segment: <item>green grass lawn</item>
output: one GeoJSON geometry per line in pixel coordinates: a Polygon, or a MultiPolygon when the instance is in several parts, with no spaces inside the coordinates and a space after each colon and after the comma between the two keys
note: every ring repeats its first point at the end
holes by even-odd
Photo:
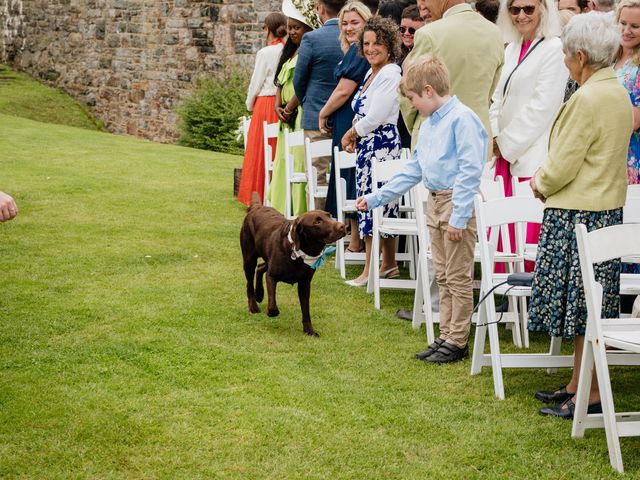
{"type": "MultiPolygon", "coordinates": [[[[383,293],[381,312],[373,309],[373,299],[364,290],[345,287],[334,267],[326,265],[317,274],[312,287],[312,318],[321,338],[303,336],[295,287],[279,285],[280,317],[248,314],[238,235],[245,209],[232,197],[233,169],[241,164],[240,158],[24,119],[0,113],[0,188],[14,195],[21,211],[16,220],[0,226],[0,477],[27,479],[99,478],[104,479],[206,479],[213,478],[324,479],[615,478],[609,466],[604,432],[590,432],[580,442],[570,439],[571,422],[539,417],[533,391],[563,384],[570,375],[566,370],[551,378],[541,370],[506,370],[506,401],[494,398],[490,369],[470,378],[470,361],[447,366],[432,366],[411,358],[425,346],[424,332],[394,318],[395,309],[411,305],[411,293],[383,293]]],[[[623,408],[640,404],[639,376],[627,368],[613,371],[614,389],[623,408]]],[[[640,477],[639,438],[621,440],[628,478],[640,477]]],[[[546,349],[547,336],[533,336],[534,349],[546,349]]]]}
{"type": "Polygon", "coordinates": [[[87,108],[72,99],[61,90],[48,87],[35,81],[28,75],[14,71],[5,65],[0,64],[0,112],[7,114],[45,122],[66,125],[94,130],[104,130],[103,126],[91,113],[87,108]]]}

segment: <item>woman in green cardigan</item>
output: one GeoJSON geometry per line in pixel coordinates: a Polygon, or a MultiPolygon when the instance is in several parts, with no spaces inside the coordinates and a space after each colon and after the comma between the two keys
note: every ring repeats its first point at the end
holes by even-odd
{"type": "MultiPolygon", "coordinates": [[[[545,331],[552,335],[574,340],[574,368],[570,383],[554,391],[540,391],[534,396],[544,402],[558,404],[540,409],[540,414],[572,419],[583,347],[587,315],[574,228],[580,222],[592,230],[622,223],[622,208],[625,202],[627,185],[626,161],[629,138],[633,130],[631,105],[628,94],[619,83],[611,66],[619,41],[619,29],[604,15],[595,12],[576,16],[566,26],[562,36],[566,67],[581,87],[560,109],[552,128],[547,159],[531,180],[531,186],[536,196],[545,202],[545,211],[539,243],[529,311],[529,330],[545,331]]],[[[620,260],[600,263],[595,268],[596,277],[604,287],[603,317],[618,317],[620,260]]],[[[597,383],[593,382],[589,402],[589,414],[601,411],[597,383]]]]}

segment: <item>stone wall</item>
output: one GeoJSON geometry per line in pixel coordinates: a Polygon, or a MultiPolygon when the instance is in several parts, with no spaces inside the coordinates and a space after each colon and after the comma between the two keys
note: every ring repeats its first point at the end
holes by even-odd
{"type": "Polygon", "coordinates": [[[263,44],[261,22],[269,12],[279,10],[282,0],[171,0],[0,0],[0,61],[64,90],[88,106],[110,131],[138,136],[156,141],[171,142],[177,138],[177,120],[173,107],[189,89],[198,75],[211,73],[230,66],[249,66],[253,55],[263,44]]]}

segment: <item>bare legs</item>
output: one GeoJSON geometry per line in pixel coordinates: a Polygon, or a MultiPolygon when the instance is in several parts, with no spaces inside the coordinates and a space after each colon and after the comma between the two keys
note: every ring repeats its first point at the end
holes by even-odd
{"type": "MultiPolygon", "coordinates": [[[[585,337],[583,336],[575,336],[574,341],[574,365],[571,379],[566,388],[568,392],[577,392],[579,378],[579,374],[581,366],[585,337]]],[[[594,368],[588,404],[592,404],[600,401],[600,397],[597,382],[595,369],[594,368]]],[[[576,401],[575,394],[573,398],[574,403],[576,401]]]]}
{"type": "MultiPolygon", "coordinates": [[[[382,261],[380,270],[385,271],[393,268],[397,266],[395,257],[396,247],[396,238],[382,238],[381,241],[382,261]]],[[[372,239],[371,235],[364,238],[366,253],[365,265],[362,274],[354,280],[358,282],[363,282],[368,278],[369,274],[370,261],[371,257],[372,239]]]]}

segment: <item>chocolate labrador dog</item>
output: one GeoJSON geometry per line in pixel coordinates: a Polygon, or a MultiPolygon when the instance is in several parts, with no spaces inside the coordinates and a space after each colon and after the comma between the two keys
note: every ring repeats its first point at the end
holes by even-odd
{"type": "Polygon", "coordinates": [[[346,228],[344,224],[333,220],[327,212],[315,210],[302,214],[294,220],[289,221],[274,208],[262,206],[258,194],[253,192],[252,201],[240,231],[240,241],[243,258],[249,312],[254,313],[260,312],[258,305],[264,298],[262,278],[266,273],[268,301],[267,315],[271,317],[277,316],[279,312],[276,302],[276,282],[284,282],[290,284],[298,283],[298,293],[302,314],[303,333],[313,336],[318,336],[311,323],[309,309],[311,281],[327,244],[331,243],[345,236],[346,228]],[[265,262],[257,265],[259,256],[265,262]],[[253,281],[255,273],[255,289],[253,281]]]}

